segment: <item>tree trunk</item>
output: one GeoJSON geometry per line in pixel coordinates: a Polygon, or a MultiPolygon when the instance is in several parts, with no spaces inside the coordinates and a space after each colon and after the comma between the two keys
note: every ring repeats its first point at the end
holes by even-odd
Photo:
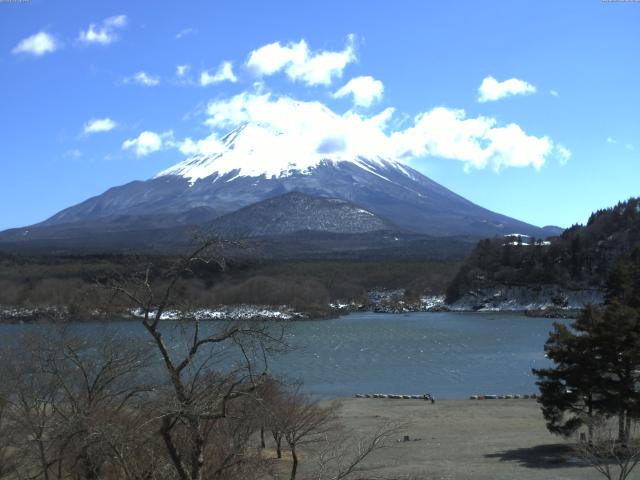
{"type": "Polygon", "coordinates": [[[588,420],[588,442],[590,446],[592,443],[594,431],[593,418],[593,413],[592,396],[593,395],[589,394],[588,399],[588,415],[589,419],[588,420]]]}
{"type": "Polygon", "coordinates": [[[41,465],[42,465],[43,480],[49,480],[49,468],[46,456],[44,444],[41,438],[38,438],[37,442],[39,451],[41,465]]]}
{"type": "Polygon", "coordinates": [[[170,457],[172,463],[177,472],[179,480],[189,480],[185,467],[183,464],[182,460],[171,433],[172,426],[169,417],[163,417],[162,424],[160,432],[170,457]]]}
{"type": "Polygon", "coordinates": [[[281,447],[282,437],[279,432],[275,431],[272,431],[272,435],[274,439],[276,446],[277,459],[281,459],[282,458],[282,454],[281,447]]]}
{"type": "Polygon", "coordinates": [[[297,471],[298,463],[298,458],[296,452],[295,446],[291,446],[292,462],[292,467],[290,480],[295,480],[297,471]]]}
{"type": "Polygon", "coordinates": [[[625,413],[624,409],[621,409],[618,416],[618,441],[622,443],[625,443],[625,413]]]}
{"type": "Polygon", "coordinates": [[[261,424],[260,429],[260,448],[263,449],[266,447],[265,438],[265,429],[264,424],[261,424]]]}
{"type": "Polygon", "coordinates": [[[188,421],[191,439],[191,474],[190,476],[191,480],[202,480],[202,471],[204,464],[204,439],[201,432],[200,425],[200,421],[194,416],[190,416],[188,421]]]}
{"type": "Polygon", "coordinates": [[[99,471],[100,469],[90,457],[88,450],[85,446],[82,450],[80,454],[80,462],[82,466],[83,476],[84,474],[83,480],[95,480],[99,478],[99,471]]]}

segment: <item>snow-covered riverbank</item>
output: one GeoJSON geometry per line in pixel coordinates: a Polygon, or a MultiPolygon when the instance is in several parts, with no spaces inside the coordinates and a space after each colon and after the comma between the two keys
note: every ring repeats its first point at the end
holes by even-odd
{"type": "Polygon", "coordinates": [[[495,287],[479,289],[467,292],[460,299],[447,306],[451,311],[505,311],[538,312],[542,315],[546,312],[557,312],[581,310],[586,304],[602,304],[604,300],[603,292],[595,289],[564,289],[556,285],[541,285],[533,287],[527,286],[516,286],[496,285],[495,287]]]}
{"type": "MultiPolygon", "coordinates": [[[[164,320],[175,320],[181,318],[189,318],[214,321],[219,320],[254,320],[258,321],[277,320],[288,321],[310,319],[309,315],[305,313],[296,311],[286,306],[275,307],[252,305],[241,305],[237,306],[225,306],[197,309],[186,312],[178,310],[167,310],[160,317],[164,320]]],[[[77,321],[89,321],[106,319],[107,315],[103,312],[96,310],[79,315],[73,315],[66,307],[54,306],[28,308],[7,306],[0,306],[0,322],[52,322],[72,320],[77,321]]],[[[142,319],[143,313],[140,309],[116,314],[111,314],[108,318],[128,319],[142,319]]]]}
{"type": "MultiPolygon", "coordinates": [[[[285,321],[293,321],[323,318],[330,318],[354,312],[398,313],[451,311],[460,312],[522,312],[534,316],[559,317],[569,316],[589,303],[598,304],[603,303],[603,293],[597,290],[563,290],[553,286],[528,287],[498,286],[497,287],[469,292],[452,304],[446,304],[444,295],[423,295],[418,298],[411,298],[404,289],[389,290],[385,289],[376,289],[368,292],[367,301],[355,302],[336,302],[328,305],[326,311],[312,313],[292,308],[286,305],[277,306],[255,305],[231,305],[200,308],[186,312],[178,310],[168,310],[161,315],[163,319],[191,318],[208,321],[226,320],[285,321]]],[[[105,319],[106,313],[96,310],[80,315],[72,313],[65,307],[53,306],[31,307],[0,306],[0,322],[26,322],[80,320],[90,321],[105,319]]],[[[142,310],[133,310],[110,317],[131,318],[135,319],[142,317],[142,310]]]]}

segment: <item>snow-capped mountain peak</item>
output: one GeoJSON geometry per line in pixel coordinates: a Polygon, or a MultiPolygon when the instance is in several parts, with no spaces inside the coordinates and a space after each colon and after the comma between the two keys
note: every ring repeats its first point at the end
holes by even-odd
{"type": "Polygon", "coordinates": [[[306,135],[302,138],[295,134],[277,130],[270,126],[254,123],[245,123],[223,137],[219,142],[215,142],[211,153],[194,155],[175,165],[157,174],[155,178],[167,176],[178,176],[188,179],[191,184],[200,179],[211,177],[216,181],[228,174],[234,174],[228,181],[238,177],[250,177],[281,178],[296,174],[309,174],[314,168],[323,163],[335,163],[346,162],[354,164],[371,173],[385,178],[383,171],[387,169],[399,170],[409,177],[413,175],[400,162],[378,156],[366,157],[350,150],[344,139],[338,135],[313,138],[313,135],[306,135]]]}
{"type": "MultiPolygon", "coordinates": [[[[366,129],[347,135],[331,122],[316,131],[307,123],[284,121],[277,124],[255,122],[243,124],[223,137],[212,136],[203,140],[183,142],[183,149],[201,152],[145,181],[136,181],[114,188],[58,213],[38,226],[48,235],[59,235],[58,229],[71,224],[68,235],[75,235],[76,225],[82,225],[85,232],[129,228],[136,232],[147,225],[149,229],[202,225],[252,205],[258,205],[251,215],[244,213],[241,217],[259,223],[263,206],[271,213],[273,221],[289,224],[291,229],[350,232],[350,223],[377,228],[395,228],[413,233],[440,236],[486,237],[517,231],[539,237],[545,236],[544,230],[489,211],[470,202],[395,159],[393,153],[382,148],[366,129]],[[330,207],[329,199],[347,202],[352,206],[344,211],[330,207]],[[286,197],[274,203],[263,202],[296,192],[308,197],[286,197]],[[336,223],[331,219],[336,215],[342,219],[336,223]]],[[[30,228],[27,237],[33,238],[36,231],[30,228]]]]}

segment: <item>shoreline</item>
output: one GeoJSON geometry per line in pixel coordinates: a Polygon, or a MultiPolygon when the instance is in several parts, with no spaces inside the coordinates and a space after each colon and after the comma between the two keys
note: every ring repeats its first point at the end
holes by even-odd
{"type": "MultiPolygon", "coordinates": [[[[302,309],[296,309],[287,305],[266,305],[250,304],[228,305],[215,305],[196,307],[190,313],[198,320],[213,321],[217,320],[294,321],[333,319],[346,315],[359,312],[399,314],[417,312],[431,312],[450,311],[445,304],[443,295],[423,296],[419,302],[405,302],[401,300],[391,303],[384,294],[382,297],[374,297],[363,303],[330,303],[323,309],[306,307],[302,309]]],[[[141,316],[140,311],[136,309],[113,311],[95,309],[77,314],[70,314],[68,306],[52,305],[27,306],[0,305],[0,323],[34,323],[42,321],[58,322],[109,321],[137,321],[141,316]]],[[[162,314],[163,319],[177,319],[180,314],[177,310],[167,309],[162,314]]]]}
{"type": "MultiPolygon", "coordinates": [[[[374,305],[349,308],[337,307],[322,314],[298,311],[286,306],[245,305],[233,306],[215,306],[196,309],[194,314],[198,320],[211,321],[247,320],[252,321],[297,321],[330,320],[355,313],[389,314],[424,313],[476,313],[480,314],[503,313],[520,314],[532,318],[575,319],[580,310],[573,308],[538,308],[534,309],[522,308],[463,308],[442,304],[431,305],[416,308],[374,305]]],[[[0,323],[9,324],[44,323],[70,323],[124,321],[139,321],[140,317],[133,312],[107,317],[112,314],[103,311],[95,311],[81,317],[69,315],[64,307],[47,306],[37,307],[24,307],[0,306],[0,323]]],[[[167,310],[163,315],[163,320],[176,320],[179,314],[173,310],[167,310]]]]}
{"type": "MultiPolygon", "coordinates": [[[[576,317],[580,310],[577,304],[569,303],[562,305],[552,302],[541,302],[525,303],[514,301],[506,301],[501,297],[497,303],[486,300],[480,303],[459,301],[448,304],[443,294],[421,295],[418,299],[406,300],[404,289],[389,290],[385,289],[372,289],[367,294],[367,300],[360,302],[338,303],[330,303],[322,307],[306,307],[299,309],[284,305],[255,305],[251,304],[202,306],[192,310],[192,314],[197,320],[213,321],[217,320],[298,321],[333,319],[353,313],[381,313],[390,314],[451,312],[452,313],[507,313],[520,314],[534,318],[572,319],[576,317]]],[[[92,321],[134,321],[140,316],[136,309],[126,310],[116,312],[96,309],[71,313],[72,308],[64,305],[43,305],[30,307],[6,305],[0,305],[0,323],[37,323],[41,322],[62,323],[92,321]]],[[[163,319],[178,319],[179,313],[175,310],[168,309],[163,314],[163,319]]]]}

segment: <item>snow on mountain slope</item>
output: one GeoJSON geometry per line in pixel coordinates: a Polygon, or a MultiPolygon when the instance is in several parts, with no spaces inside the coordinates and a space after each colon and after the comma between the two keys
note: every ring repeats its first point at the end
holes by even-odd
{"type": "Polygon", "coordinates": [[[295,134],[277,130],[260,124],[246,123],[225,136],[219,143],[213,143],[212,152],[206,155],[201,154],[193,156],[157,174],[155,178],[167,176],[178,176],[188,179],[191,184],[200,179],[212,177],[214,182],[230,173],[236,173],[233,177],[224,180],[228,182],[238,177],[252,177],[279,178],[289,176],[295,173],[305,175],[322,163],[332,163],[347,162],[352,163],[369,172],[384,178],[377,170],[387,168],[398,170],[411,177],[409,172],[400,162],[379,157],[365,158],[361,156],[350,156],[345,153],[339,137],[319,139],[317,145],[309,145],[307,140],[301,143],[295,134]]]}
{"type": "MultiPolygon", "coordinates": [[[[339,199],[375,215],[380,221],[406,232],[439,236],[489,237],[517,231],[540,238],[549,235],[545,230],[485,209],[467,200],[392,157],[375,154],[378,144],[373,137],[368,146],[364,132],[356,144],[341,143],[338,132],[302,132],[303,124],[287,129],[265,124],[247,122],[218,141],[215,136],[193,149],[201,152],[161,172],[151,179],[118,186],[58,213],[37,226],[39,237],[44,238],[48,235],[79,235],[89,227],[93,233],[102,225],[105,230],[122,232],[153,228],[170,228],[187,224],[203,225],[218,217],[235,212],[244,207],[295,192],[314,197],[339,199]]],[[[348,217],[362,222],[362,215],[342,215],[340,210],[321,208],[321,203],[310,202],[315,207],[305,216],[287,218],[287,231],[313,230],[313,221],[331,223],[330,216],[336,214],[336,227],[333,231],[347,231],[348,217]]],[[[291,208],[291,202],[271,202],[270,216],[278,219],[277,210],[291,208]]],[[[31,228],[12,231],[11,238],[18,238],[31,228]]],[[[236,218],[255,219],[260,216],[243,215],[236,218]]]]}

